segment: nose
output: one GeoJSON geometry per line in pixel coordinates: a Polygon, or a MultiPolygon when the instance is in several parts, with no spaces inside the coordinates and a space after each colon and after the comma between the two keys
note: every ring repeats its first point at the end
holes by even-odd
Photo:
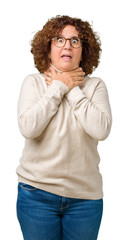
{"type": "Polygon", "coordinates": [[[70,40],[68,39],[66,39],[66,44],[65,42],[64,48],[69,49],[71,48],[70,40]]]}

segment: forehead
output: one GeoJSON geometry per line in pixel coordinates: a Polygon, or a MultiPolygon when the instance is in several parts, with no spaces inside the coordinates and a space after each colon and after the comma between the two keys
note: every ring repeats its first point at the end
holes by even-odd
{"type": "Polygon", "coordinates": [[[78,36],[78,32],[75,28],[74,26],[68,25],[67,26],[66,25],[62,31],[61,30],[61,35],[66,36],[64,37],[78,36]]]}

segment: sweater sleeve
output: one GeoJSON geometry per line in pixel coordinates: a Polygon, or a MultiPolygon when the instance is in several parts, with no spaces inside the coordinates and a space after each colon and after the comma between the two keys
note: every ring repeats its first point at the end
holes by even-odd
{"type": "Polygon", "coordinates": [[[64,95],[65,94],[69,91],[68,87],[63,83],[57,80],[53,80],[52,84],[46,89],[46,91],[40,99],[37,96],[37,90],[35,86],[35,79],[33,75],[28,75],[25,79],[22,85],[19,98],[18,105],[18,122],[21,133],[24,137],[29,139],[33,139],[39,136],[40,136],[43,131],[47,126],[51,119],[56,113],[58,110],[60,104],[64,95]]]}
{"type": "Polygon", "coordinates": [[[67,94],[65,96],[72,107],[74,112],[74,114],[88,135],[97,140],[102,140],[106,139],[109,134],[111,127],[112,119],[111,112],[108,95],[107,89],[105,83],[101,80],[97,85],[94,90],[93,95],[91,99],[87,98],[86,93],[83,93],[79,86],[75,87],[67,94]]]}

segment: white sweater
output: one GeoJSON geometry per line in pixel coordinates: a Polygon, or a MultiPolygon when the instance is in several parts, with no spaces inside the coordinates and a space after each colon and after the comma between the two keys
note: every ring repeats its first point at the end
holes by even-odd
{"type": "Polygon", "coordinates": [[[107,90],[105,84],[101,79],[92,77],[85,77],[84,85],[75,87],[71,90],[63,83],[57,80],[53,80],[51,85],[47,87],[43,74],[37,73],[26,77],[22,85],[18,105],[18,119],[20,131],[25,138],[25,144],[18,168],[17,167],[18,181],[23,182],[44,190],[61,196],[85,199],[99,199],[103,197],[102,184],[102,177],[99,171],[98,166],[100,159],[97,150],[98,141],[106,139],[109,134],[111,127],[111,112],[107,90]]]}

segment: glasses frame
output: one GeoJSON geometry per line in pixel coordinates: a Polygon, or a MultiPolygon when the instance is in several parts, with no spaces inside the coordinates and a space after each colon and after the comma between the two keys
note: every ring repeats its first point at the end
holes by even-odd
{"type": "Polygon", "coordinates": [[[58,37],[56,37],[52,38],[52,40],[55,46],[59,48],[62,48],[64,45],[65,47],[65,45],[68,39],[70,41],[70,45],[74,48],[80,48],[82,46],[83,42],[83,40],[78,37],[75,38],[79,39],[80,39],[81,45],[78,47],[73,47],[71,41],[73,39],[76,37],[68,38],[67,38],[60,36],[60,37],[61,39],[62,37],[65,41],[64,44],[60,47],[55,45],[54,39],[55,40],[57,38],[59,38],[59,35],[58,37]]]}

